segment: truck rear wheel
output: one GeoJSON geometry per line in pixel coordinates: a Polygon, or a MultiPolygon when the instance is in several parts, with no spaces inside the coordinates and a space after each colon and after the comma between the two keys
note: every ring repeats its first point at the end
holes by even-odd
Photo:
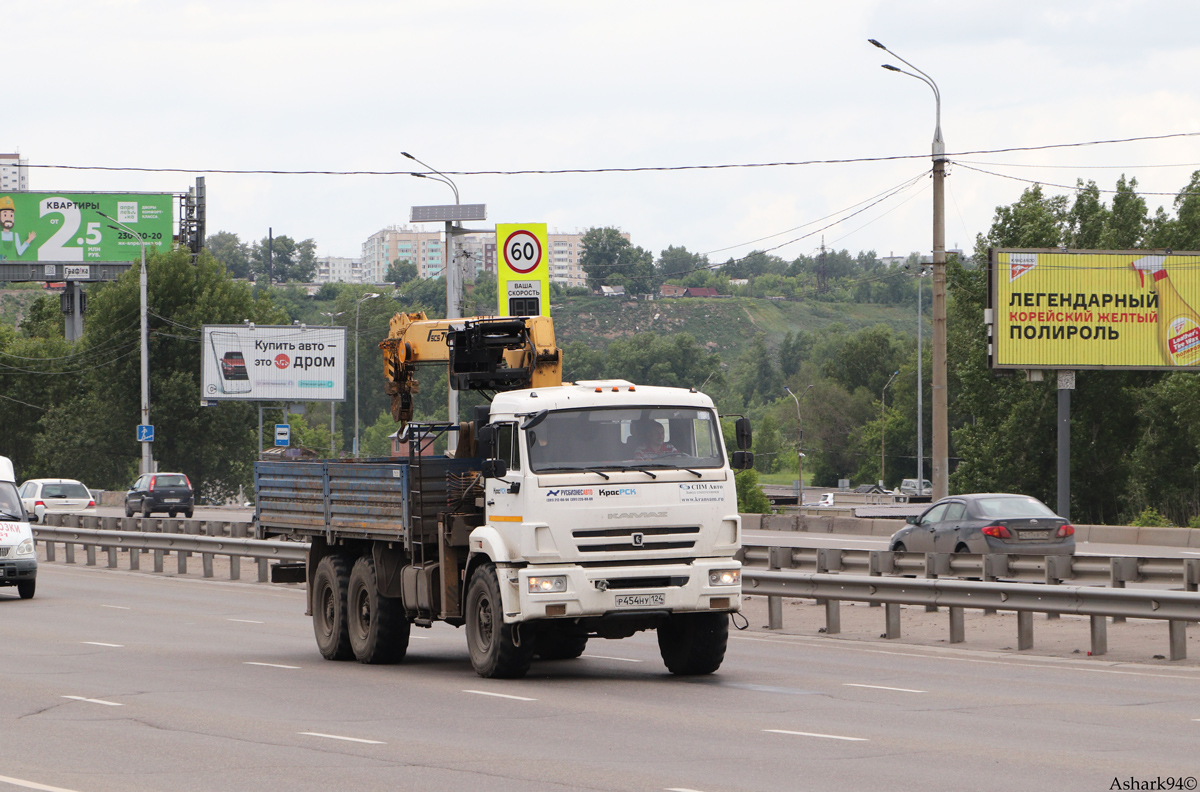
{"type": "Polygon", "coordinates": [[[350,660],[354,655],[349,640],[347,624],[347,592],[349,575],[346,560],[341,554],[325,555],[318,563],[313,582],[313,624],[317,643],[322,655],[328,660],[350,660]]]}
{"type": "Polygon", "coordinates": [[[376,572],[373,556],[359,557],[350,573],[347,592],[348,618],[348,637],[354,655],[360,662],[368,664],[387,664],[399,662],[405,655],[409,643],[410,627],[400,599],[381,596],[378,591],[376,572]]]}
{"type": "Polygon", "coordinates": [[[494,564],[487,563],[478,567],[473,573],[467,590],[465,618],[468,647],[473,668],[481,676],[487,678],[521,678],[527,673],[532,660],[534,639],[532,632],[527,636],[521,635],[517,624],[504,624],[499,585],[494,564]]]}
{"type": "Polygon", "coordinates": [[[538,633],[535,645],[535,653],[541,660],[562,660],[578,658],[585,650],[588,640],[587,633],[575,625],[571,624],[552,627],[543,626],[542,630],[538,633]]]}
{"type": "Polygon", "coordinates": [[[723,660],[728,640],[728,613],[695,613],[675,614],[657,628],[660,653],[669,671],[677,675],[699,675],[713,673],[719,668],[723,660]]]}

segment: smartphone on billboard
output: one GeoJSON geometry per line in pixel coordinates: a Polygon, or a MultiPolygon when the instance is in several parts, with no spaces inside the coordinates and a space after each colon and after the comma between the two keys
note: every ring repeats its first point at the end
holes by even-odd
{"type": "Polygon", "coordinates": [[[220,375],[219,380],[222,392],[226,394],[240,394],[249,393],[252,388],[244,355],[240,347],[240,342],[236,333],[213,331],[210,335],[210,341],[220,375]]]}

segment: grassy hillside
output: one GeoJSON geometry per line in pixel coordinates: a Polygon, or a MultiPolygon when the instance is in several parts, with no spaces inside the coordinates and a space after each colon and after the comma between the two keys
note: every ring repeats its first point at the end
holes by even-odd
{"type": "Polygon", "coordinates": [[[551,307],[558,343],[564,345],[579,340],[602,348],[610,341],[649,331],[667,334],[686,332],[694,336],[700,344],[719,353],[725,363],[734,361],[758,333],[766,333],[768,347],[775,348],[789,331],[817,332],[837,322],[852,330],[883,323],[902,333],[915,334],[915,310],[890,305],[776,301],[746,298],[675,298],[644,302],[590,296],[564,299],[551,307]]]}

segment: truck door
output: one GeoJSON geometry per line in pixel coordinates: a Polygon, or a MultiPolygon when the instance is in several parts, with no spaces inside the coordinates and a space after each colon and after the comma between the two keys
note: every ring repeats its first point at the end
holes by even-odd
{"type": "Polygon", "coordinates": [[[519,437],[516,423],[496,423],[496,456],[506,462],[508,467],[507,475],[497,479],[488,479],[486,500],[488,521],[494,525],[523,521],[521,490],[524,485],[524,475],[520,450],[519,437]]]}

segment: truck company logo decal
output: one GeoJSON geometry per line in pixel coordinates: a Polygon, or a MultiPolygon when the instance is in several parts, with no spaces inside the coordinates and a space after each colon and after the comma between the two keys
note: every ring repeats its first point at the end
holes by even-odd
{"type": "Polygon", "coordinates": [[[630,487],[611,488],[599,487],[599,494],[606,497],[615,496],[630,496],[638,494],[636,488],[630,487]]]}
{"type": "Polygon", "coordinates": [[[445,340],[446,333],[446,329],[430,329],[427,335],[427,342],[440,343],[445,340]]]}
{"type": "Polygon", "coordinates": [[[632,542],[633,547],[642,547],[644,544],[644,534],[640,532],[634,532],[631,536],[632,542]]]}
{"type": "Polygon", "coordinates": [[[608,519],[635,519],[658,518],[664,518],[668,516],[668,511],[656,511],[652,512],[631,512],[609,513],[607,516],[608,519]]]}
{"type": "Polygon", "coordinates": [[[8,522],[0,522],[0,538],[7,538],[11,536],[19,536],[27,531],[24,525],[20,523],[8,522]]]}
{"type": "Polygon", "coordinates": [[[707,483],[684,483],[679,485],[681,502],[721,502],[724,498],[725,485],[719,482],[707,483]]]}
{"type": "Polygon", "coordinates": [[[553,489],[547,490],[546,497],[546,502],[568,502],[593,501],[594,490],[591,488],[563,488],[561,489],[553,489]]]}

